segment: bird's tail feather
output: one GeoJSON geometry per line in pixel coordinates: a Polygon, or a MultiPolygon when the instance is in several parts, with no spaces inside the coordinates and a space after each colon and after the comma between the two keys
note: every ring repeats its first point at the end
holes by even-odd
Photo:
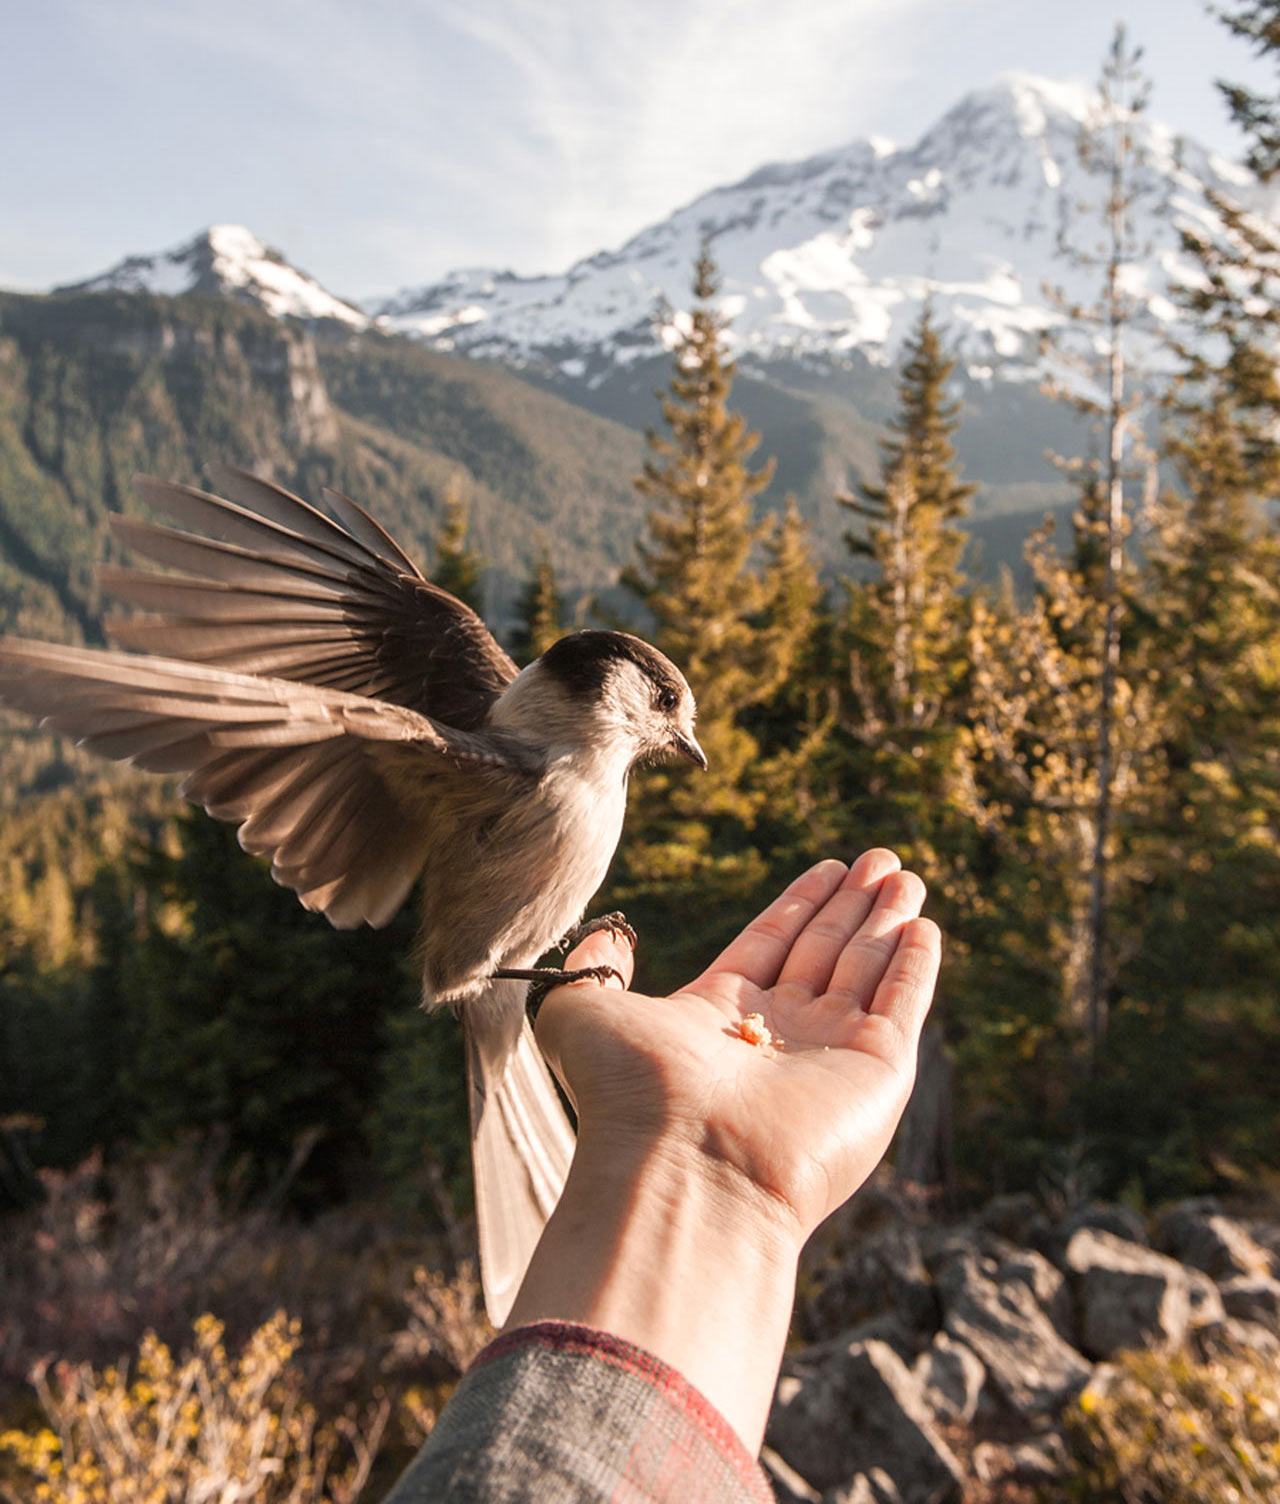
{"type": "Polygon", "coordinates": [[[535,1246],[563,1188],[573,1154],[574,1135],[528,1021],[524,1016],[514,1050],[481,1025],[468,1022],[468,1008],[461,1009],[465,1034],[475,1190],[481,1273],[487,1312],[495,1328],[504,1325],[535,1246]]]}

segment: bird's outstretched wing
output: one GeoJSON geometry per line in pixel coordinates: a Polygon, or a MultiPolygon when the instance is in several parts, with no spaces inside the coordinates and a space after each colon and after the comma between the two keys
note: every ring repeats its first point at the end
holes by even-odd
{"type": "Polygon", "coordinates": [[[423,863],[434,800],[457,790],[459,779],[528,784],[542,769],[521,745],[487,733],[458,730],[401,705],[335,689],[164,658],[0,637],[0,702],[42,717],[45,724],[104,755],[156,771],[187,773],[181,791],[216,817],[240,824],[239,840],[248,851],[271,858],[273,876],[339,927],[386,924],[404,900],[423,863]],[[422,797],[406,800],[399,788],[419,779],[422,797]]]}
{"type": "Polygon", "coordinates": [[[402,550],[353,500],[326,491],[332,517],[272,483],[230,467],[216,467],[217,480],[228,498],[145,476],[136,479],[143,501],[177,527],[113,515],[112,530],[132,550],[181,573],[174,576],[105,565],[99,579],[112,594],[151,615],[109,617],[108,635],[127,646],[245,673],[261,674],[376,697],[464,731],[480,728],[493,701],[517,671],[475,611],[426,579],[402,550]]]}

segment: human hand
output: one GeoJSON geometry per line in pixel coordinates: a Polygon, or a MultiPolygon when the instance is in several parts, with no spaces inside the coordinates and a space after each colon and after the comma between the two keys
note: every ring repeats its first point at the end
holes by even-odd
{"type": "MultiPolygon", "coordinates": [[[[695,982],[668,998],[651,998],[609,986],[578,984],[551,991],[538,1017],[538,1041],[579,1111],[578,1145],[565,1192],[540,1242],[512,1312],[512,1325],[548,1318],[580,1322],[624,1336],[678,1369],[718,1406],[751,1449],[759,1446],[785,1338],[800,1247],[817,1223],[856,1190],[882,1156],[911,1091],[918,1038],[931,998],[941,950],[937,926],[918,917],[925,886],[888,851],[874,849],[853,863],[822,862],[792,883],[695,982]],[[760,1013],[777,1042],[772,1053],[743,1040],[738,1025],[750,1013],[760,1013]]],[[[631,955],[625,942],[599,932],[579,945],[566,965],[611,965],[631,977],[631,955]]]]}
{"type": "MultiPolygon", "coordinates": [[[[583,1138],[627,1159],[661,1143],[667,1152],[686,1152],[763,1195],[784,1218],[791,1217],[800,1240],[856,1190],[883,1156],[911,1091],[918,1039],[932,996],[940,955],[940,934],[932,921],[919,918],[925,885],[887,850],[871,850],[851,866],[826,860],[805,873],[743,931],[696,981],[667,998],[651,998],[609,987],[572,986],[550,993],[538,1020],[538,1041],[575,1103],[583,1138]],[[762,1015],[774,1042],[763,1049],[743,1039],[738,1025],[752,1013],[762,1015]]],[[[608,964],[632,974],[627,942],[600,932],[584,941],[566,965],[608,964]]]]}

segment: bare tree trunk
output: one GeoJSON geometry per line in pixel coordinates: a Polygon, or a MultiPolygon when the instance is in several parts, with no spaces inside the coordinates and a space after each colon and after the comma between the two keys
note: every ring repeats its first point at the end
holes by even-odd
{"type": "Polygon", "coordinates": [[[1114,750],[1115,689],[1120,655],[1118,599],[1118,583],[1123,564],[1123,465],[1126,423],[1123,334],[1124,308],[1119,279],[1125,244],[1125,175],[1128,164],[1127,126],[1118,115],[1113,126],[1107,291],[1109,342],[1107,428],[1108,433],[1106,543],[1103,585],[1104,614],[1099,705],[1097,782],[1091,874],[1089,994],[1088,1019],[1091,1065],[1096,1065],[1107,1026],[1108,862],[1114,779],[1114,750]]]}
{"type": "Polygon", "coordinates": [[[895,1183],[932,1193],[950,1207],[955,1201],[953,1122],[954,1069],[944,1047],[942,1027],[936,1023],[927,1024],[921,1039],[916,1084],[899,1128],[893,1174],[895,1183]]]}

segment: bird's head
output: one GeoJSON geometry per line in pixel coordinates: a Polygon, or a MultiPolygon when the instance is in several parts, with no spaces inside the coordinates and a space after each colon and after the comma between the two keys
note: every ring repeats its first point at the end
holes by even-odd
{"type": "Polygon", "coordinates": [[[708,763],[694,733],[696,706],[686,679],[665,655],[635,636],[615,631],[586,630],[561,638],[509,686],[493,710],[494,723],[552,746],[584,747],[627,768],[637,762],[679,754],[705,769],[708,763]]]}

